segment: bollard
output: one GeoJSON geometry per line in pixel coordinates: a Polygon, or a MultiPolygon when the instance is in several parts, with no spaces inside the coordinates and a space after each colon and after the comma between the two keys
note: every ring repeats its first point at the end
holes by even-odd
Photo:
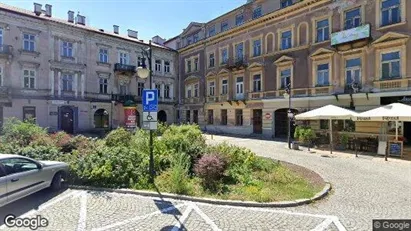
{"type": "Polygon", "coordinates": [[[213,134],[211,134],[211,138],[213,141],[213,134]]]}

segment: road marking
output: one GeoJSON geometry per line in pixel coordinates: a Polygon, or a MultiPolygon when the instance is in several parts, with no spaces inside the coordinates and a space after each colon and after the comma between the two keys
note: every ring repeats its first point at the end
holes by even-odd
{"type": "Polygon", "coordinates": [[[195,211],[204,219],[206,223],[210,225],[213,231],[221,231],[221,229],[217,227],[217,225],[202,211],[201,210],[196,204],[192,203],[192,206],[195,211]]]}
{"type": "Polygon", "coordinates": [[[141,216],[139,216],[119,222],[106,226],[100,228],[94,229],[91,230],[95,231],[101,231],[105,230],[119,226],[121,226],[131,222],[148,218],[152,216],[168,212],[175,210],[186,205],[187,204],[179,204],[179,205],[167,207],[167,208],[148,214],[141,216]]]}
{"type": "MultiPolygon", "coordinates": [[[[67,195],[62,196],[50,201],[48,201],[45,203],[39,206],[37,210],[33,209],[19,216],[19,218],[27,218],[31,216],[37,212],[41,212],[43,210],[47,208],[72,196],[75,197],[79,196],[82,192],[80,191],[72,191],[72,192],[65,194],[67,195]]],[[[1,227],[0,225],[0,229],[3,229],[7,227],[4,223],[1,227]]]]}
{"type": "Polygon", "coordinates": [[[173,229],[170,231],[178,231],[180,230],[183,225],[184,227],[184,222],[185,222],[192,211],[193,209],[192,205],[190,204],[187,208],[182,215],[174,225],[173,229]]]}
{"type": "Polygon", "coordinates": [[[310,231],[323,231],[332,223],[333,223],[334,220],[332,218],[328,218],[326,219],[321,223],[313,229],[310,231]]]}
{"type": "Polygon", "coordinates": [[[87,210],[87,192],[83,192],[80,199],[80,208],[79,219],[78,223],[77,230],[80,231],[86,230],[86,226],[87,210]]]}
{"type": "Polygon", "coordinates": [[[338,229],[340,231],[346,231],[346,228],[343,226],[338,217],[334,217],[334,220],[333,221],[335,225],[338,229]]]}

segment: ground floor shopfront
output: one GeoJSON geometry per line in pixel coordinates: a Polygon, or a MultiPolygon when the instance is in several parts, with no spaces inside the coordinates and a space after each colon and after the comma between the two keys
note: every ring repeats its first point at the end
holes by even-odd
{"type": "MultiPolygon", "coordinates": [[[[126,123],[131,121],[136,125],[133,127],[140,127],[143,119],[141,105],[134,106],[130,110],[130,107],[125,107],[121,104],[112,103],[111,101],[107,102],[98,102],[75,100],[55,100],[33,99],[13,99],[10,104],[0,106],[0,122],[4,122],[8,118],[14,117],[21,120],[35,118],[38,125],[42,127],[47,127],[50,132],[59,131],[64,131],[71,134],[75,133],[90,132],[94,132],[113,129],[119,127],[125,127],[126,123]],[[134,119],[127,114],[130,111],[134,111],[134,119]]],[[[175,109],[173,105],[159,105],[158,120],[162,122],[171,123],[175,122],[175,109]]]]}

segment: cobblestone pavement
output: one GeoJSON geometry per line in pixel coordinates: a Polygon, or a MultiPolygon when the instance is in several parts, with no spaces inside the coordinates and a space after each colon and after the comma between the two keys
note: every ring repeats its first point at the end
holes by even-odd
{"type": "Polygon", "coordinates": [[[222,230],[292,230],[325,230],[329,231],[354,230],[371,230],[371,220],[378,218],[411,218],[411,164],[400,162],[387,162],[371,160],[370,158],[349,158],[345,157],[325,158],[317,154],[310,154],[306,152],[291,151],[285,148],[284,143],[265,141],[214,136],[210,142],[214,143],[224,141],[248,147],[260,155],[286,161],[304,166],[316,171],[334,186],[332,193],[325,199],[310,205],[291,208],[278,208],[274,209],[250,208],[214,205],[114,193],[77,190],[66,190],[58,194],[53,194],[47,191],[43,191],[8,205],[0,208],[0,230],[31,230],[27,229],[6,227],[1,219],[8,214],[13,214],[22,218],[33,218],[39,215],[49,220],[48,226],[38,230],[90,230],[94,231],[113,230],[153,230],[166,231],[189,230],[211,231],[222,230]]]}

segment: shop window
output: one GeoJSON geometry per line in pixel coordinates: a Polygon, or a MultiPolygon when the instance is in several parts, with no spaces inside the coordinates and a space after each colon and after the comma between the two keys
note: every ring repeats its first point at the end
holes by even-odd
{"type": "Polygon", "coordinates": [[[36,117],[36,108],[32,106],[25,106],[27,107],[23,107],[23,121],[29,120],[27,121],[34,121],[35,123],[36,117]]]}
{"type": "Polygon", "coordinates": [[[94,114],[94,120],[95,128],[108,128],[109,126],[109,113],[104,109],[98,109],[94,114]]]}

